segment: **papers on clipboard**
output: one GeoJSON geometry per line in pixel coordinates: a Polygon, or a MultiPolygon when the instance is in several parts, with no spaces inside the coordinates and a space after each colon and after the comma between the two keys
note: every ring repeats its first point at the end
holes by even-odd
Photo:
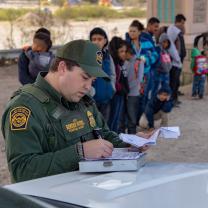
{"type": "Polygon", "coordinates": [[[111,156],[109,157],[102,158],[98,159],[90,159],[86,158],[84,159],[90,161],[97,160],[128,160],[137,159],[141,157],[144,153],[143,153],[128,151],[128,148],[114,148],[114,149],[111,156]]]}
{"type": "Polygon", "coordinates": [[[145,145],[155,145],[156,143],[157,138],[160,136],[165,139],[178,139],[178,138],[180,135],[180,131],[179,127],[162,127],[160,128],[154,132],[154,133],[151,137],[147,139],[136,135],[128,134],[122,134],[124,133],[119,134],[119,138],[124,142],[132,145],[137,147],[141,147],[145,145]]]}

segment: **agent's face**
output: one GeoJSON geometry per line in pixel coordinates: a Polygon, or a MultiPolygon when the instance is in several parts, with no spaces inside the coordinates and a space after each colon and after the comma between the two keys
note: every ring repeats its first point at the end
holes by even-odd
{"type": "Polygon", "coordinates": [[[125,45],[123,46],[122,47],[118,49],[118,56],[120,60],[125,61],[126,59],[126,54],[127,48],[125,45]]]}
{"type": "Polygon", "coordinates": [[[63,97],[65,97],[68,101],[73,102],[79,102],[82,97],[90,91],[92,84],[92,83],[95,79],[95,77],[92,77],[82,70],[82,68],[77,66],[74,66],[71,71],[68,70],[66,65],[64,62],[61,64],[65,64],[64,68],[59,71],[59,90],[63,97]]]}
{"type": "Polygon", "coordinates": [[[101,35],[97,34],[93,34],[95,35],[92,35],[91,40],[91,42],[95,44],[101,49],[103,49],[103,48],[107,41],[105,37],[101,35]]]}
{"type": "Polygon", "coordinates": [[[141,32],[139,31],[137,27],[131,27],[133,26],[129,27],[129,35],[132,40],[138,40],[138,38],[141,32]]]}
{"type": "Polygon", "coordinates": [[[35,52],[46,52],[47,51],[47,47],[45,43],[44,42],[44,41],[37,39],[33,39],[32,50],[35,52]]]}

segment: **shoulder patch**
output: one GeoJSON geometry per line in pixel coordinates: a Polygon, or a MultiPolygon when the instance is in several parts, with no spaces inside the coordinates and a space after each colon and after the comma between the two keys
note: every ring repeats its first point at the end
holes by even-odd
{"type": "Polygon", "coordinates": [[[96,56],[96,60],[99,65],[102,65],[103,57],[103,55],[101,51],[97,51],[96,56]]]}
{"type": "Polygon", "coordinates": [[[10,112],[10,124],[11,130],[25,130],[27,127],[28,120],[30,116],[31,112],[30,109],[27,108],[22,106],[18,106],[20,107],[13,108],[10,112]]]}

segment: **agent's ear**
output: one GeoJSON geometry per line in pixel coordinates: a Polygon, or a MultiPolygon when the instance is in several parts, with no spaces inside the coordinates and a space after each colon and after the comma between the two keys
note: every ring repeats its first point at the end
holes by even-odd
{"type": "Polygon", "coordinates": [[[57,73],[64,74],[67,69],[66,63],[64,61],[60,61],[58,65],[57,71],[59,72],[57,73]]]}

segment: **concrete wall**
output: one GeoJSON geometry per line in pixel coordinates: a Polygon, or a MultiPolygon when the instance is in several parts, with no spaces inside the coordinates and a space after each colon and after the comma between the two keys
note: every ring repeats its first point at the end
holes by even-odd
{"type": "Polygon", "coordinates": [[[208,31],[208,0],[147,0],[147,18],[154,16],[158,17],[161,21],[161,25],[169,25],[173,23],[174,23],[174,16],[179,13],[183,13],[187,20],[185,25],[186,29],[185,40],[187,51],[187,56],[184,62],[184,75],[181,80],[185,83],[191,80],[192,76],[190,68],[190,51],[193,45],[194,38],[200,33],[208,31]]]}

